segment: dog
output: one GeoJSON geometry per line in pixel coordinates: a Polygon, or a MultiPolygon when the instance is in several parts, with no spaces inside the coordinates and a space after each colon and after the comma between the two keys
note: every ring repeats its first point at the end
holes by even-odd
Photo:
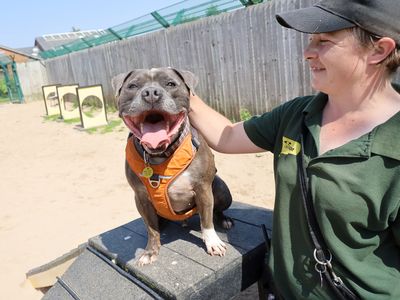
{"type": "Polygon", "coordinates": [[[131,132],[127,142],[125,170],[127,180],[134,191],[136,206],[143,219],[147,229],[148,237],[147,245],[142,254],[137,258],[136,263],[141,266],[153,263],[157,258],[160,247],[160,221],[166,219],[184,221],[198,212],[200,218],[202,237],[209,255],[225,256],[226,246],[215,232],[214,223],[228,230],[233,226],[233,221],[222,212],[231,206],[232,196],[226,184],[216,173],[213,154],[203,137],[190,125],[188,115],[190,108],[189,99],[197,80],[194,74],[188,71],[166,68],[153,68],[151,69],[137,69],[116,76],[112,79],[119,115],[131,132]]]}

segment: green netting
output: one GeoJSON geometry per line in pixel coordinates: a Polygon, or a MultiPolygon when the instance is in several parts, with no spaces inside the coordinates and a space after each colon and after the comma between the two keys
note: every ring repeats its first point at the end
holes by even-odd
{"type": "Polygon", "coordinates": [[[8,100],[14,103],[18,102],[21,103],[24,101],[24,98],[21,87],[17,72],[16,62],[5,55],[0,55],[0,102],[4,102],[8,97],[8,100]]]}
{"type": "Polygon", "coordinates": [[[121,24],[107,29],[103,34],[97,36],[82,38],[47,51],[40,52],[41,57],[45,59],[59,56],[76,51],[118,40],[126,39],[130,37],[188,22],[230,11],[247,6],[263,2],[263,0],[217,0],[204,2],[204,0],[186,0],[143,16],[121,24]]]}

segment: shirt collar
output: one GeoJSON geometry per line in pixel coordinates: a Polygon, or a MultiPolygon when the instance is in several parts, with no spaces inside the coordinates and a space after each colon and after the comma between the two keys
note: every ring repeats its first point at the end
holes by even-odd
{"type": "Polygon", "coordinates": [[[375,128],[375,134],[373,138],[371,152],[374,153],[395,159],[400,161],[400,111],[386,122],[380,125],[375,128]]]}
{"type": "Polygon", "coordinates": [[[321,113],[328,100],[328,96],[321,92],[319,93],[313,97],[303,110],[303,113],[305,117],[305,121],[311,119],[316,116],[321,116],[321,113]]]}
{"type": "MultiPolygon", "coordinates": [[[[353,155],[364,156],[369,156],[373,153],[395,159],[400,161],[400,111],[388,120],[374,128],[371,132],[356,140],[360,150],[358,153],[353,153],[353,155]]],[[[312,132],[312,128],[321,124],[322,113],[321,113],[328,100],[328,96],[323,93],[319,93],[313,97],[304,109],[303,112],[305,119],[305,123],[312,132]]],[[[393,87],[400,93],[400,84],[393,84],[393,87]]]]}
{"type": "MultiPolygon", "coordinates": [[[[393,159],[400,160],[400,112],[398,112],[383,124],[379,125],[375,128],[375,135],[373,139],[372,144],[371,152],[388,157],[393,159]]],[[[400,85],[398,84],[392,83],[393,88],[400,94],[400,85]]]]}

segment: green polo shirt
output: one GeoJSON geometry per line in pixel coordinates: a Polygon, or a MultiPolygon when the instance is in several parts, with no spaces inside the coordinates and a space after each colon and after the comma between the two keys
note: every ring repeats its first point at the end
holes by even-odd
{"type": "Polygon", "coordinates": [[[296,155],[300,152],[299,138],[303,117],[308,130],[305,136],[304,149],[308,176],[317,219],[326,242],[333,255],[332,263],[335,272],[345,283],[363,299],[400,299],[400,216],[399,212],[400,198],[400,112],[370,132],[322,155],[318,155],[319,135],[322,114],[322,110],[328,99],[325,94],[320,93],[316,96],[300,97],[284,104],[267,113],[244,122],[245,130],[250,139],[258,146],[274,153],[274,170],[276,185],[276,190],[271,251],[268,264],[273,274],[276,285],[285,299],[336,299],[326,282],[321,288],[319,274],[314,270],[313,246],[309,233],[300,191],[298,184],[296,155]]]}

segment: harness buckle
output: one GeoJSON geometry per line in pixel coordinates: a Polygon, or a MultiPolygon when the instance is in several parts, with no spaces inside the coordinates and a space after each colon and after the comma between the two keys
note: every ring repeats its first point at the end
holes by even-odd
{"type": "Polygon", "coordinates": [[[154,174],[149,178],[148,179],[149,183],[152,188],[158,188],[160,185],[160,176],[158,174],[154,174]]]}

